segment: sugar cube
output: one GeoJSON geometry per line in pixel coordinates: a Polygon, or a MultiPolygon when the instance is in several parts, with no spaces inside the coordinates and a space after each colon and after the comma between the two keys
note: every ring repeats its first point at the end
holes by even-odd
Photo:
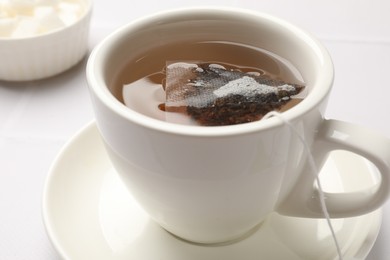
{"type": "Polygon", "coordinates": [[[35,35],[39,32],[40,25],[38,21],[36,19],[29,17],[20,17],[18,24],[13,32],[11,36],[14,38],[29,37],[35,35]]]}
{"type": "Polygon", "coordinates": [[[15,28],[16,28],[18,21],[18,19],[16,18],[1,18],[0,16],[0,37],[9,37],[12,33],[15,28]]]}
{"type": "Polygon", "coordinates": [[[15,13],[19,15],[30,16],[33,14],[35,6],[35,1],[33,0],[9,0],[8,5],[13,9],[15,13]]]}
{"type": "Polygon", "coordinates": [[[77,4],[70,3],[64,2],[60,2],[62,3],[58,4],[58,12],[59,16],[63,22],[67,25],[73,24],[74,22],[78,20],[79,17],[82,10],[81,6],[77,4]]]}
{"type": "Polygon", "coordinates": [[[38,12],[37,18],[36,18],[39,23],[40,27],[39,29],[40,33],[43,33],[51,31],[66,26],[63,22],[59,17],[56,12],[52,9],[52,10],[47,9],[45,10],[40,10],[43,12],[38,12]]]}
{"type": "Polygon", "coordinates": [[[60,3],[60,0],[36,0],[36,6],[43,6],[43,5],[55,7],[54,6],[60,3]]]}

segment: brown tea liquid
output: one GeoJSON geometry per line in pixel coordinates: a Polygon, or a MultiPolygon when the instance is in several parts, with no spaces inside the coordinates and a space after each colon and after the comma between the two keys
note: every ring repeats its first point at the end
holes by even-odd
{"type": "MultiPolygon", "coordinates": [[[[144,54],[140,54],[138,58],[131,61],[123,68],[120,70],[112,88],[113,92],[117,99],[133,110],[140,113],[153,118],[174,123],[196,125],[197,123],[184,113],[167,112],[162,109],[165,102],[165,93],[163,87],[165,76],[164,69],[167,62],[184,61],[196,61],[220,64],[229,69],[235,69],[245,72],[249,72],[294,84],[302,84],[303,80],[300,74],[295,67],[286,60],[264,50],[240,44],[228,42],[182,42],[177,44],[166,45],[150,50],[144,54]]],[[[305,93],[301,93],[298,97],[293,98],[282,107],[279,111],[284,111],[294,106],[300,102],[305,93]]]]}

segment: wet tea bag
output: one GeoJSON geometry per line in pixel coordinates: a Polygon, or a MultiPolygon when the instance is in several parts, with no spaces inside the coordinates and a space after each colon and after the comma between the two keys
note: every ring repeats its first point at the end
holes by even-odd
{"type": "Polygon", "coordinates": [[[260,120],[266,114],[271,111],[278,110],[291,99],[291,96],[297,95],[305,87],[295,84],[290,84],[280,80],[272,79],[259,73],[244,72],[232,69],[228,69],[221,65],[212,63],[192,62],[177,62],[175,63],[169,63],[166,68],[166,80],[165,87],[166,97],[165,110],[168,112],[180,112],[185,113],[200,125],[211,126],[228,125],[244,123],[260,120]]]}

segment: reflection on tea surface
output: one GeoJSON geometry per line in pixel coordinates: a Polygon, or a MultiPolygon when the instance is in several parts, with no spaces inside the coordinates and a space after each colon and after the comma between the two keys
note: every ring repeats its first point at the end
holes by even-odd
{"type": "Polygon", "coordinates": [[[284,111],[299,103],[304,96],[302,78],[299,73],[289,62],[284,59],[264,50],[240,44],[224,42],[184,42],[179,44],[165,45],[140,55],[138,59],[134,59],[121,69],[112,87],[114,96],[130,108],[149,117],[174,123],[209,126],[226,125],[244,123],[259,120],[270,110],[284,111]]]}

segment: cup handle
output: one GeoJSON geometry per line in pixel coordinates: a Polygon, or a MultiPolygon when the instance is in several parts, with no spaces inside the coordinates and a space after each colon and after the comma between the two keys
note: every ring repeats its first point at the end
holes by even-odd
{"type": "MultiPolygon", "coordinates": [[[[364,157],[371,161],[378,168],[381,177],[380,182],[367,189],[355,192],[335,193],[330,193],[324,192],[325,200],[328,212],[331,218],[342,218],[356,216],[371,212],[383,205],[389,196],[390,192],[390,140],[383,136],[365,128],[348,123],[335,120],[324,120],[316,137],[312,147],[312,153],[317,166],[322,166],[330,152],[334,150],[346,150],[355,153],[364,157]]],[[[303,172],[303,173],[290,194],[279,206],[277,210],[280,214],[299,217],[320,218],[324,217],[321,207],[318,188],[314,186],[313,177],[315,176],[310,172],[303,172]]]]}

